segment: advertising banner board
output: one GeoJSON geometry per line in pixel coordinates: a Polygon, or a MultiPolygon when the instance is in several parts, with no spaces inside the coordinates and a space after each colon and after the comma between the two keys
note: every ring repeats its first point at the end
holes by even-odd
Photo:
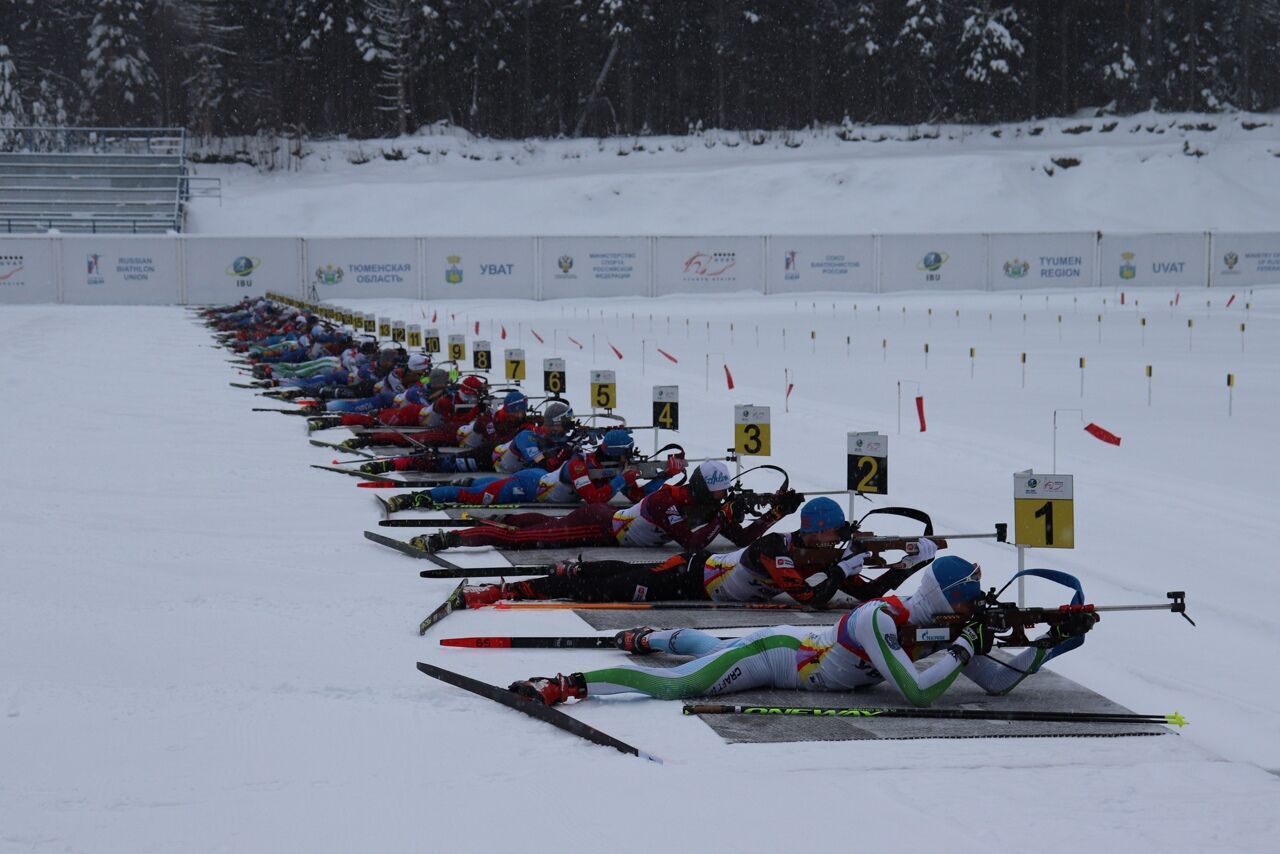
{"type": "Polygon", "coordinates": [[[59,300],[55,253],[58,243],[56,238],[40,237],[2,237],[0,241],[0,304],[39,303],[53,303],[59,300]]]}
{"type": "Polygon", "coordinates": [[[656,239],[653,295],[680,293],[693,294],[748,291],[763,292],[765,283],[764,270],[764,239],[760,237],[661,237],[656,239]]]}
{"type": "Polygon", "coordinates": [[[540,267],[542,299],[591,296],[649,296],[651,286],[651,240],[647,238],[601,237],[543,237],[541,241],[540,267]]]}
{"type": "Polygon", "coordinates": [[[1096,285],[1095,264],[1098,237],[1093,233],[1040,233],[994,234],[989,235],[988,276],[992,290],[1028,290],[1042,288],[1076,288],[1096,285]]]}
{"type": "Polygon", "coordinates": [[[536,299],[535,238],[510,238],[427,238],[426,254],[425,299],[505,298],[536,299]]]}
{"type": "Polygon", "coordinates": [[[180,238],[173,236],[68,236],[61,237],[62,273],[62,301],[73,304],[175,304],[181,301],[180,267],[178,254],[180,238]]]}
{"type": "Polygon", "coordinates": [[[875,270],[875,238],[871,236],[770,236],[768,242],[767,293],[808,292],[874,292],[876,287],[875,270]]]}
{"type": "Polygon", "coordinates": [[[185,238],[186,300],[188,304],[206,304],[223,305],[236,302],[246,296],[258,297],[269,291],[301,298],[300,259],[300,238],[234,238],[189,236],[185,238]]]}
{"type": "Polygon", "coordinates": [[[940,235],[884,235],[879,238],[881,271],[879,290],[883,292],[914,290],[987,290],[986,236],[973,234],[944,234],[940,235]]]}

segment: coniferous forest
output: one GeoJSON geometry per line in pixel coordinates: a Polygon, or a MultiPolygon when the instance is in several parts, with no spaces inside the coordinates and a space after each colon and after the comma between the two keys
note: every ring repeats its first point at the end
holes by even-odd
{"type": "Polygon", "coordinates": [[[1270,110],[1280,105],[1280,0],[0,0],[0,125],[184,126],[200,137],[258,133],[382,138],[443,120],[481,135],[504,138],[688,133],[699,128],[782,129],[841,123],[1001,122],[1070,114],[1087,107],[1116,112],[1270,110]]]}

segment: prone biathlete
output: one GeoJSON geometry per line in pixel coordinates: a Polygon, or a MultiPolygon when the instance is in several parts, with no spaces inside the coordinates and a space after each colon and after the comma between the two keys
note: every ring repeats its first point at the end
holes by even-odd
{"type": "Polygon", "coordinates": [[[500,517],[501,527],[491,525],[414,537],[408,542],[431,553],[457,546],[488,545],[511,549],[530,548],[573,548],[595,546],[633,546],[658,545],[674,538],[684,549],[699,550],[712,541],[717,534],[723,535],[736,545],[745,546],[763,534],[775,523],[799,508],[803,498],[791,491],[774,497],[771,508],[745,527],[735,514],[733,503],[728,501],[730,478],[727,467],[720,460],[709,460],[701,463],[690,478],[689,486],[675,487],[667,483],[632,507],[617,509],[602,503],[588,504],[563,516],[534,513],[511,514],[500,517]],[[628,534],[637,518],[634,510],[656,500],[669,509],[679,507],[691,518],[706,519],[702,526],[692,530],[678,510],[673,510],[660,520],[646,523],[666,533],[663,539],[652,542],[638,542],[628,534]]]}
{"type": "Polygon", "coordinates": [[[637,485],[638,471],[627,466],[634,451],[634,439],[625,428],[606,431],[594,453],[576,453],[555,471],[547,472],[539,468],[528,468],[509,476],[497,475],[473,478],[461,485],[443,485],[394,497],[387,502],[389,512],[414,508],[431,509],[443,503],[485,506],[512,503],[567,503],[571,502],[604,503],[620,491],[633,501],[661,485],[665,478],[655,478],[643,487],[637,485]]]}
{"type": "Polygon", "coordinates": [[[818,691],[847,691],[887,682],[913,706],[929,706],[962,674],[991,694],[1005,694],[1055,656],[1075,648],[1097,617],[1084,611],[1079,619],[1054,625],[1045,636],[1058,643],[1045,648],[1028,647],[1006,663],[987,656],[993,640],[982,623],[972,622],[954,642],[916,642],[911,627],[929,625],[934,618],[949,614],[969,615],[982,596],[979,566],[951,555],[939,559],[923,574],[918,591],[907,598],[890,597],[861,604],[828,627],[779,626],[761,629],[738,639],[722,640],[695,629],[652,630],[644,627],[620,633],[620,640],[628,640],[634,655],[658,652],[695,657],[676,667],[621,666],[551,677],[536,677],[511,683],[509,690],[547,705],[608,694],[639,693],[666,700],[718,695],[761,688],[818,691]],[[921,672],[913,663],[943,649],[947,653],[921,672]]]}
{"type": "MultiPolygon", "coordinates": [[[[768,602],[783,594],[802,604],[823,604],[851,577],[861,573],[866,552],[856,545],[835,548],[845,536],[845,513],[831,498],[819,497],[804,504],[798,531],[767,533],[746,547],[727,553],[685,552],[648,565],[617,560],[561,561],[551,574],[524,581],[463,586],[467,608],[476,608],[502,600],[540,600],[565,598],[578,602],[671,601],[691,600],[737,602],[768,602]],[[809,579],[820,574],[823,580],[815,587],[809,579]]],[[[937,549],[932,541],[922,539],[918,544],[919,553],[903,560],[908,569],[928,563],[937,549]]]]}

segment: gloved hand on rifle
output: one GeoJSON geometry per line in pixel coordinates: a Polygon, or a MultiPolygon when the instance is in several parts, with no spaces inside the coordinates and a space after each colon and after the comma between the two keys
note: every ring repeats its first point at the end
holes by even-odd
{"type": "Polygon", "coordinates": [[[684,456],[673,454],[669,454],[666,461],[665,475],[674,476],[679,474],[687,469],[687,462],[684,456]]]}
{"type": "Polygon", "coordinates": [[[1048,637],[1055,641],[1062,641],[1081,636],[1087,633],[1100,618],[1098,614],[1088,611],[1070,611],[1065,613],[1061,621],[1055,623],[1050,626],[1048,637]]]}
{"type": "Polygon", "coordinates": [[[780,517],[790,515],[798,511],[804,502],[804,496],[793,490],[789,489],[775,493],[773,504],[774,512],[780,517]]]}
{"type": "Polygon", "coordinates": [[[936,544],[930,539],[921,537],[915,544],[916,548],[916,554],[907,554],[902,560],[903,565],[908,568],[912,568],[917,567],[933,559],[936,555],[938,548],[936,544]]]}
{"type": "Polygon", "coordinates": [[[974,621],[965,627],[956,641],[949,646],[948,650],[964,665],[968,664],[972,656],[988,654],[991,650],[994,640],[994,636],[988,628],[979,621],[974,621]]]}

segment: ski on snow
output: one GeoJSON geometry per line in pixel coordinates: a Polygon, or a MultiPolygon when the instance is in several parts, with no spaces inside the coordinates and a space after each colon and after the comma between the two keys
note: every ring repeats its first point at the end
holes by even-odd
{"type": "Polygon", "coordinates": [[[519,695],[513,692],[431,664],[418,662],[417,667],[423,674],[492,700],[596,744],[611,747],[621,752],[661,764],[661,759],[609,735],[563,712],[519,695]]]}
{"type": "Polygon", "coordinates": [[[419,627],[419,635],[422,636],[433,625],[439,622],[455,610],[461,610],[466,608],[465,599],[462,591],[468,580],[464,578],[451,592],[442,604],[435,609],[422,620],[419,627]]]}

